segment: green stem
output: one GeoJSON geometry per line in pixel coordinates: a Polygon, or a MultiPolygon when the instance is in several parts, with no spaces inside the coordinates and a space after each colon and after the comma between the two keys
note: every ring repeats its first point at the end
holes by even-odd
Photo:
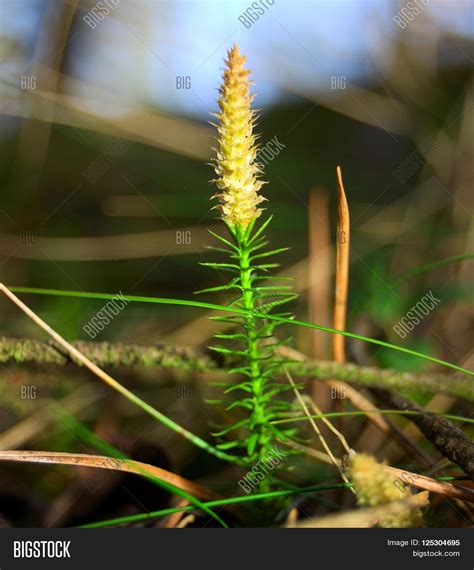
{"type": "Polygon", "coordinates": [[[235,229],[234,237],[239,250],[240,279],[243,290],[242,300],[244,309],[248,312],[245,317],[247,353],[248,365],[251,372],[252,395],[254,404],[253,417],[253,422],[256,431],[259,435],[254,452],[249,455],[249,460],[256,455],[259,461],[265,456],[269,449],[268,426],[266,420],[264,403],[262,399],[264,385],[259,357],[260,353],[258,342],[257,319],[254,315],[256,305],[253,287],[252,270],[250,262],[250,253],[248,245],[248,233],[240,226],[235,229]]]}

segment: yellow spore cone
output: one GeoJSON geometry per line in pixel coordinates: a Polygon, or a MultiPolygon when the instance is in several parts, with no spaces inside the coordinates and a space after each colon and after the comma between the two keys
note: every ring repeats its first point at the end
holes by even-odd
{"type": "MultiPolygon", "coordinates": [[[[348,475],[354,485],[357,496],[358,505],[374,507],[390,503],[407,497],[406,493],[401,489],[396,476],[391,474],[379,463],[372,457],[365,453],[356,454],[350,459],[348,475]]],[[[400,514],[388,517],[379,523],[379,526],[396,528],[419,527],[423,525],[423,516],[420,509],[407,506],[400,514]]]]}
{"type": "Polygon", "coordinates": [[[233,227],[240,226],[245,228],[262,213],[258,205],[265,199],[258,194],[263,182],[258,180],[259,168],[256,162],[257,148],[253,129],[255,121],[255,111],[250,107],[253,97],[249,92],[250,82],[248,78],[250,71],[244,68],[246,57],[240,54],[238,46],[234,45],[228,54],[218,101],[220,112],[215,115],[219,121],[217,128],[219,133],[217,155],[215,159],[216,184],[221,192],[213,196],[219,199],[218,208],[221,212],[222,218],[233,227]]]}

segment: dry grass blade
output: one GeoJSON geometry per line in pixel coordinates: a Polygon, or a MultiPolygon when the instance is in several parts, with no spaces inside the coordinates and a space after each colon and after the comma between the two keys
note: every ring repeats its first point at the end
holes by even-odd
{"type": "MultiPolygon", "coordinates": [[[[288,371],[285,369],[286,375],[295,395],[299,402],[304,412],[311,424],[316,434],[327,454],[330,458],[332,463],[340,473],[342,479],[347,483],[349,483],[347,476],[341,468],[340,461],[336,459],[328,445],[319,428],[313,418],[312,418],[304,399],[301,395],[288,371]]],[[[355,492],[351,487],[351,491],[355,494],[355,492]]]]}
{"type": "Polygon", "coordinates": [[[316,404],[308,397],[309,404],[312,408],[315,415],[321,415],[321,419],[326,426],[332,431],[339,440],[347,453],[349,453],[352,451],[344,435],[336,428],[333,425],[322,413],[316,404]]]}
{"type": "MultiPolygon", "coordinates": [[[[307,455],[325,463],[333,465],[333,462],[329,455],[323,452],[290,440],[281,442],[288,447],[299,450],[307,455]]],[[[337,459],[338,465],[341,465],[341,460],[337,459]]]]}
{"type": "Polygon", "coordinates": [[[312,518],[299,523],[296,527],[303,528],[369,528],[390,517],[396,516],[404,512],[408,507],[413,508],[422,508],[428,506],[428,492],[425,491],[382,506],[359,509],[335,515],[330,515],[318,518],[312,518]]]}
{"type": "Polygon", "coordinates": [[[160,479],[192,495],[201,500],[214,500],[222,498],[212,491],[204,487],[173,473],[158,467],[128,459],[110,457],[85,454],[39,451],[15,450],[0,451],[0,461],[7,461],[48,464],[57,464],[104,469],[125,472],[160,479]]]}
{"type": "MultiPolygon", "coordinates": [[[[421,466],[430,466],[431,464],[427,456],[408,438],[403,433],[396,425],[381,414],[374,411],[366,412],[366,418],[378,429],[386,436],[391,436],[400,449],[404,451],[421,466]]],[[[343,381],[331,379],[326,381],[331,385],[343,391],[345,397],[357,408],[362,411],[369,410],[376,410],[375,405],[360,392],[350,385],[343,381]]],[[[303,362],[308,360],[306,356],[299,352],[289,347],[280,347],[280,353],[298,362],[303,362]]],[[[318,380],[313,380],[314,384],[318,380]]]]}

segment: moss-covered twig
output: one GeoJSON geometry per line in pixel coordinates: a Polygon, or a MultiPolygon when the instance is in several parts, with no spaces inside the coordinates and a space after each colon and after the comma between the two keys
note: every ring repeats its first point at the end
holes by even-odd
{"type": "MultiPolygon", "coordinates": [[[[104,342],[75,341],[71,343],[76,349],[102,367],[158,367],[180,369],[184,371],[205,371],[216,367],[216,362],[202,351],[185,347],[158,345],[140,345],[104,342]]],[[[65,365],[74,361],[55,341],[42,341],[4,337],[0,337],[0,363],[7,364],[20,363],[18,364],[65,365]]],[[[74,363],[82,365],[79,361],[74,363]]]]}
{"type": "Polygon", "coordinates": [[[381,369],[356,365],[351,363],[344,364],[322,361],[304,361],[289,367],[295,375],[321,379],[332,378],[344,381],[348,383],[369,387],[378,387],[398,391],[406,389],[412,389],[429,394],[440,392],[473,401],[474,397],[474,383],[471,378],[456,374],[450,375],[435,373],[417,373],[401,372],[389,369],[381,369]]]}
{"type": "MultiPolygon", "coordinates": [[[[470,378],[461,376],[432,373],[415,374],[387,369],[380,369],[349,364],[340,364],[332,362],[308,360],[289,364],[288,368],[293,375],[321,379],[336,379],[363,386],[384,388],[392,390],[415,389],[428,393],[441,392],[469,400],[474,401],[474,384],[470,378]]],[[[224,368],[210,355],[202,350],[184,347],[155,345],[131,345],[120,343],[78,341],[71,344],[101,367],[159,367],[194,372],[203,372],[224,368]]],[[[55,342],[0,337],[0,364],[65,365],[71,362],[71,358],[55,342]]]]}

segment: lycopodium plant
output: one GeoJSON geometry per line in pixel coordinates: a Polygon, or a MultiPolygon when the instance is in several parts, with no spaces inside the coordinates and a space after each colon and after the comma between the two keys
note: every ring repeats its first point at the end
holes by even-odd
{"type": "Polygon", "coordinates": [[[223,384],[224,392],[229,395],[230,402],[226,401],[226,409],[235,413],[239,408],[238,418],[213,435],[226,440],[216,446],[222,450],[230,450],[250,466],[265,458],[278,441],[294,437],[295,429],[277,429],[271,422],[286,416],[291,406],[282,393],[292,388],[276,380],[277,373],[281,372],[285,361],[276,351],[286,340],[275,339],[275,328],[281,323],[264,318],[269,314],[290,318],[289,312],[279,312],[281,306],[295,298],[290,286],[275,285],[277,278],[270,275],[270,270],[278,267],[278,263],[268,263],[267,259],[289,248],[266,250],[267,242],[264,233],[271,220],[271,216],[260,224],[262,198],[260,191],[264,183],[260,179],[261,171],[257,159],[258,149],[254,132],[256,114],[251,105],[254,95],[250,94],[249,70],[244,67],[246,58],[239,53],[236,45],[229,51],[218,100],[219,112],[212,114],[217,118],[218,144],[214,161],[216,176],[215,183],[219,191],[213,198],[218,200],[217,209],[228,230],[226,237],[210,232],[224,247],[210,248],[229,256],[225,262],[203,264],[231,274],[228,284],[204,290],[232,293],[233,299],[229,305],[248,311],[245,315],[213,317],[232,326],[228,332],[214,335],[220,345],[211,347],[233,363],[230,374],[238,375],[239,379],[223,384]]]}

